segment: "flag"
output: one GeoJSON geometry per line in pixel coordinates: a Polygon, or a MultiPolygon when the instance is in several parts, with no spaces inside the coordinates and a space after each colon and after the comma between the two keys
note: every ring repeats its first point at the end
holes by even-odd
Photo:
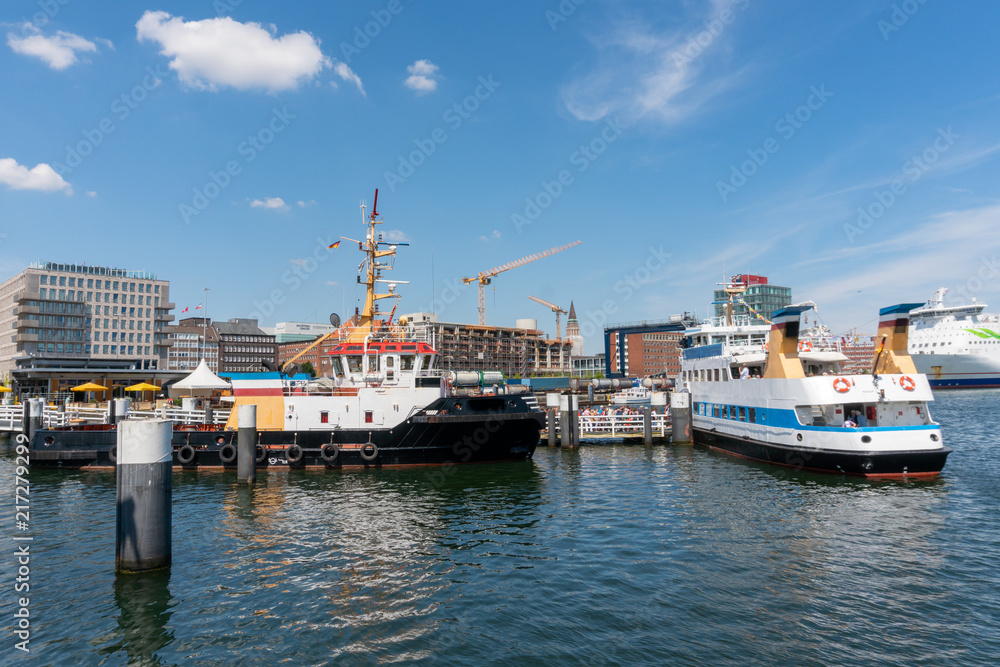
{"type": "Polygon", "coordinates": [[[196,305],[196,310],[201,309],[202,307],[202,305],[198,305],[197,307],[196,305]]]}
{"type": "Polygon", "coordinates": [[[187,307],[185,307],[181,312],[182,314],[188,312],[189,308],[187,307]]]}
{"type": "Polygon", "coordinates": [[[335,249],[339,247],[340,243],[339,239],[338,241],[328,246],[328,249],[335,249]]]}

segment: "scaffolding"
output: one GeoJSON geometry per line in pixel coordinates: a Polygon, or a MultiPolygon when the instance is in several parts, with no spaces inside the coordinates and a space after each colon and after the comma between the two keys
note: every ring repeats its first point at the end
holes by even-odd
{"type": "Polygon", "coordinates": [[[551,375],[568,375],[571,369],[570,355],[572,342],[544,338],[542,332],[538,330],[428,321],[410,323],[414,338],[433,347],[438,353],[437,367],[446,370],[469,370],[476,371],[499,370],[505,377],[551,375]]]}

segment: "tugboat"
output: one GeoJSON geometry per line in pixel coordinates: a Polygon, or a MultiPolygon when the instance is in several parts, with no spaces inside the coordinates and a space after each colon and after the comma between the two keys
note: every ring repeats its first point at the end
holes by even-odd
{"type": "Polygon", "coordinates": [[[839,365],[848,358],[837,351],[815,350],[808,340],[799,340],[800,317],[815,306],[809,302],[775,311],[768,326],[733,317],[733,299],[745,286],[725,284],[729,299],[724,315],[685,332],[680,381],[691,396],[694,442],[743,458],[823,472],[871,477],[931,477],[939,474],[951,449],[944,446],[939,425],[931,419],[927,405],[934,399],[927,377],[918,373],[907,351],[908,312],[918,304],[901,304],[881,309],[877,348],[870,375],[842,374],[839,365]]]}
{"type": "MultiPolygon", "coordinates": [[[[226,426],[175,426],[173,437],[174,465],[183,468],[235,468],[238,414],[241,406],[256,405],[258,440],[255,453],[258,467],[329,468],[414,466],[530,459],[538,443],[545,415],[513,386],[504,387],[500,373],[466,372],[448,373],[435,369],[436,351],[425,342],[407,338],[401,325],[391,323],[395,308],[384,319],[378,308],[379,301],[399,298],[395,288],[406,282],[384,279],[384,273],[393,269],[398,246],[406,244],[385,241],[376,228],[383,221],[377,212],[377,192],[368,218],[362,203],[362,216],[367,232],[362,241],[341,237],[356,244],[365,257],[359,269],[358,283],[367,287],[363,309],[332,334],[338,340],[330,352],[334,375],[314,380],[296,373],[295,358],[280,369],[232,376],[235,404],[226,426]]],[[[38,430],[30,440],[31,465],[41,467],[87,468],[114,467],[117,458],[116,429],[111,424],[38,430]]],[[[299,355],[320,344],[327,337],[321,337],[299,355]]]]}

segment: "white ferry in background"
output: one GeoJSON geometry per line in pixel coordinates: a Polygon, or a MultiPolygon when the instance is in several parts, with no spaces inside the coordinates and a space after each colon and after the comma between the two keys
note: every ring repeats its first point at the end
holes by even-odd
{"type": "Polygon", "coordinates": [[[977,303],[974,297],[971,304],[945,307],[944,298],[948,290],[941,287],[930,301],[911,312],[909,351],[919,372],[927,374],[932,388],[981,388],[1000,387],[1000,315],[983,313],[988,305],[977,303]]]}
{"type": "Polygon", "coordinates": [[[730,296],[725,315],[685,332],[680,384],[691,396],[694,441],[743,458],[818,471],[875,477],[932,476],[939,474],[951,450],[943,445],[939,425],[932,420],[927,405],[934,399],[927,377],[918,373],[907,351],[908,312],[918,304],[902,304],[880,310],[879,349],[873,360],[875,374],[855,375],[840,373],[840,364],[848,360],[840,351],[815,349],[808,341],[799,339],[800,318],[815,305],[808,303],[777,310],[770,326],[732,318],[732,297],[745,287],[734,285],[725,287],[730,296]],[[747,378],[740,380],[740,369],[745,366],[747,378]],[[858,420],[852,427],[849,418],[858,420]]]}

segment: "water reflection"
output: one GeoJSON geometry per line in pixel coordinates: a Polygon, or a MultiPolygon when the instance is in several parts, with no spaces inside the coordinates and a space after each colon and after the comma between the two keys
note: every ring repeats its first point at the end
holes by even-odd
{"type": "Polygon", "coordinates": [[[155,654],[161,649],[171,643],[174,638],[173,632],[166,629],[172,613],[173,599],[169,590],[170,571],[166,570],[150,573],[122,575],[116,576],[113,587],[114,601],[119,610],[117,641],[100,649],[101,655],[125,653],[130,664],[157,665],[169,664],[155,654]]]}

